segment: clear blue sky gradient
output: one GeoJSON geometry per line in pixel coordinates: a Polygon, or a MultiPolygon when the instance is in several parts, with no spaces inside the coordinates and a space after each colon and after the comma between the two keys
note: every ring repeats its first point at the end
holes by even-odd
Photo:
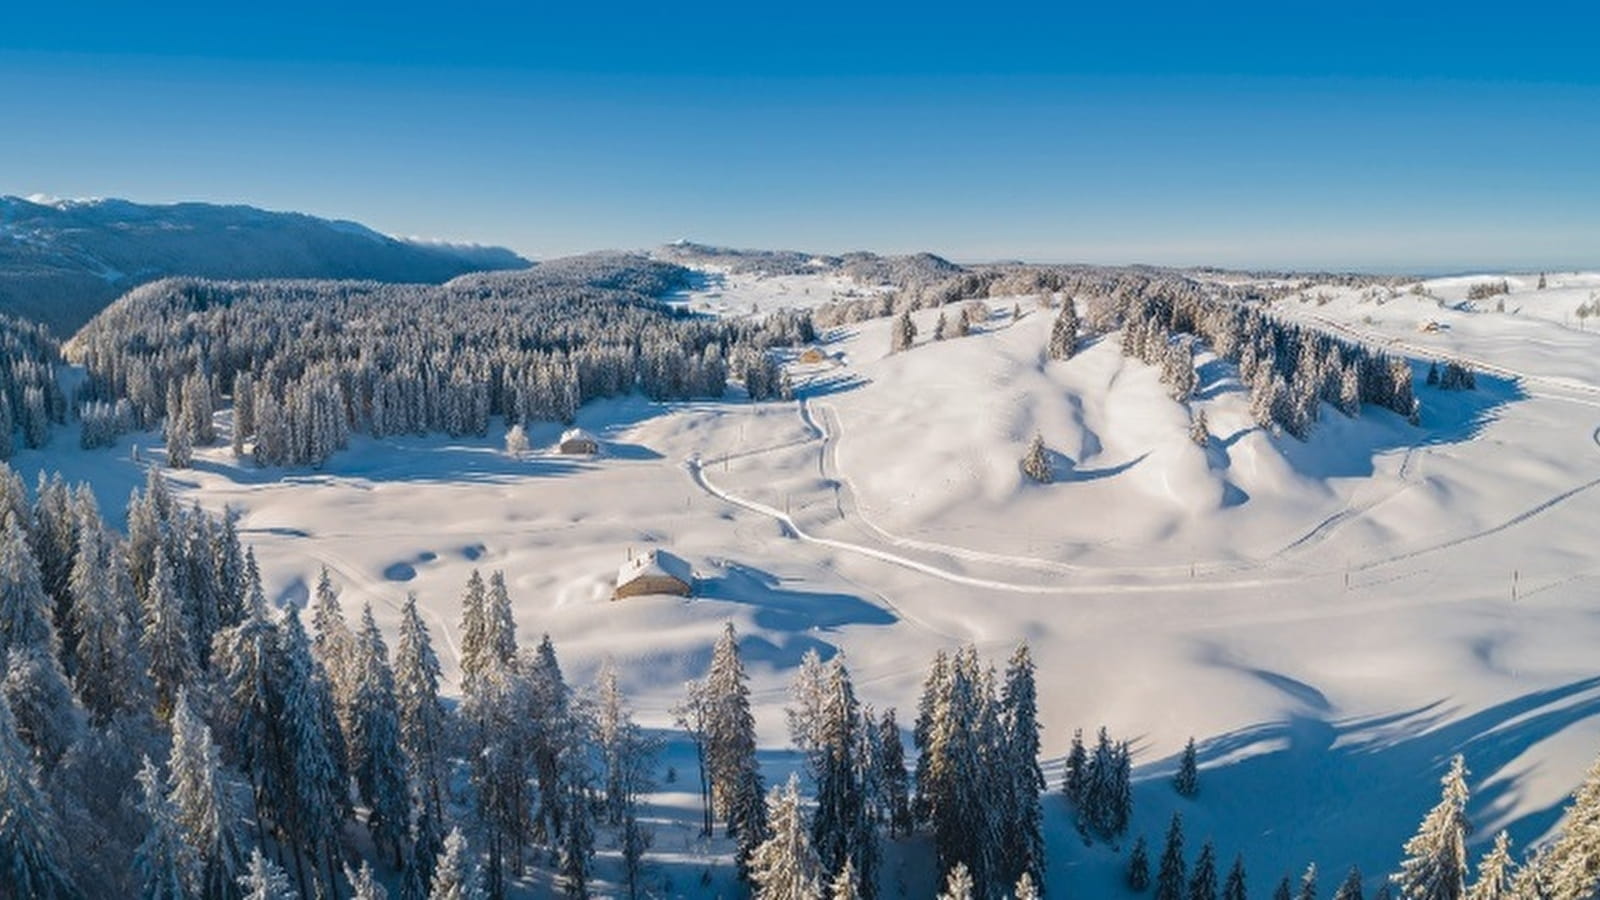
{"type": "Polygon", "coordinates": [[[500,243],[537,258],[598,248],[640,248],[681,237],[739,246],[939,252],[954,258],[1416,270],[1600,266],[1600,13],[1579,6],[1398,4],[1054,5],[1047,11],[1003,4],[866,8],[864,4],[341,4],[337,12],[302,3],[222,4],[0,4],[0,193],[236,202],[357,219],[389,233],[500,243]]]}

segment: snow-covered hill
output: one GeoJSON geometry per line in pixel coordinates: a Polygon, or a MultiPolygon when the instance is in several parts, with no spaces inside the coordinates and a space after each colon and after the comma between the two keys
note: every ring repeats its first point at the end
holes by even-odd
{"type": "MultiPolygon", "coordinates": [[[[367,600],[391,634],[406,592],[418,593],[454,692],[461,589],[471,569],[506,571],[524,644],[550,633],[572,681],[586,684],[609,656],[645,724],[667,732],[666,765],[689,773],[694,757],[669,714],[687,679],[702,675],[722,622],[736,622],[751,673],[765,775],[775,782],[796,766],[782,714],[789,682],[806,650],[845,654],[863,701],[910,716],[933,652],[971,641],[996,664],[1024,637],[1037,660],[1045,768],[1054,780],[1074,729],[1105,725],[1134,742],[1134,825],[1119,849],[1082,843],[1058,794],[1044,799],[1051,890],[1065,896],[1118,897],[1126,847],[1139,834],[1157,845],[1171,813],[1182,811],[1193,846],[1213,838],[1224,861],[1245,854],[1253,897],[1315,860],[1331,883],[1352,863],[1370,874],[1391,871],[1450,754],[1463,753],[1471,770],[1474,855],[1503,826],[1522,848],[1548,833],[1600,744],[1594,521],[1600,518],[1600,335],[1576,317],[1600,276],[1552,274],[1542,291],[1533,278],[1509,280],[1505,298],[1465,299],[1479,277],[1384,289],[1311,285],[1274,303],[1274,311],[1410,357],[1418,370],[1419,424],[1370,406],[1353,419],[1326,405],[1306,442],[1255,427],[1235,366],[1202,349],[1196,398],[1175,402],[1153,368],[1122,354],[1117,334],[1090,339],[1066,362],[1045,357],[1054,313],[1026,295],[985,299],[971,336],[933,341],[935,309],[916,312],[916,345],[891,355],[887,317],[829,329],[806,362],[790,359],[796,402],[603,400],[580,410],[577,424],[601,437],[598,457],[506,456],[498,428],[485,439],[360,438],[321,469],[258,470],[220,446],[197,451],[195,468],[171,475],[183,500],[239,510],[274,599],[297,604],[326,565],[352,609],[367,600]],[[614,571],[631,550],[666,546],[693,564],[698,596],[609,600],[614,571]],[[1476,391],[1446,392],[1421,383],[1433,356],[1468,360],[1479,372],[1476,391]],[[1176,797],[1166,778],[1189,735],[1198,739],[1203,783],[1198,799],[1176,797]],[[1049,485],[1026,481],[1016,465],[1034,434],[1044,439],[1057,476],[1049,485]],[[1190,439],[1191,417],[1204,410],[1212,435],[1204,447],[1190,439]]],[[[693,788],[664,777],[648,803],[658,866],[686,897],[733,889],[727,842],[696,837],[693,788]]],[[[855,288],[835,269],[765,276],[722,263],[682,303],[721,314],[823,304],[855,288]]],[[[114,451],[77,452],[67,436],[14,460],[29,481],[40,468],[92,482],[109,511],[143,478],[132,444],[159,444],[155,434],[123,439],[114,451]]],[[[885,876],[931,894],[923,841],[892,844],[885,876]]],[[[534,447],[550,448],[560,426],[531,428],[534,447]]]]}
{"type": "Polygon", "coordinates": [[[356,223],[253,208],[195,203],[144,205],[116,199],[68,201],[0,196],[0,312],[38,319],[65,339],[113,300],[138,284],[173,275],[231,279],[270,278],[355,278],[393,282],[441,282],[470,271],[525,268],[529,262],[502,248],[392,238],[356,223]]]}

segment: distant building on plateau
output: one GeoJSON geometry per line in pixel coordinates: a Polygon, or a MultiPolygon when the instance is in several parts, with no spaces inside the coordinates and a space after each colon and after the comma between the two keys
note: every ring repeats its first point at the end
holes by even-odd
{"type": "Polygon", "coordinates": [[[599,441],[591,433],[579,428],[572,428],[564,432],[561,436],[558,446],[559,453],[566,455],[593,455],[599,452],[599,441]]]}
{"type": "Polygon", "coordinates": [[[692,592],[693,576],[689,564],[682,559],[664,550],[653,549],[639,555],[632,555],[619,569],[613,600],[636,596],[665,594],[688,597],[692,592]]]}

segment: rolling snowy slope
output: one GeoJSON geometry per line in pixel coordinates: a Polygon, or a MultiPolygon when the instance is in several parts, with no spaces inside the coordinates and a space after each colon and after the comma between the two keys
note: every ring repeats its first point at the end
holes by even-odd
{"type": "MultiPolygon", "coordinates": [[[[1174,402],[1152,368],[1121,354],[1117,335],[1087,340],[1071,361],[1046,360],[1052,314],[1027,297],[994,298],[971,336],[933,341],[935,311],[917,312],[917,345],[890,355],[887,318],[831,330],[817,346],[825,361],[790,364],[799,399],[791,403],[606,401],[583,408],[577,422],[605,442],[598,458],[506,457],[497,432],[482,440],[358,438],[322,470],[260,470],[232,459],[225,445],[198,451],[194,470],[171,474],[182,498],[240,510],[275,599],[299,603],[325,565],[351,605],[367,601],[390,630],[407,591],[418,593],[452,678],[460,590],[472,568],[505,570],[525,643],[549,632],[572,681],[585,684],[609,655],[646,724],[667,729],[684,680],[702,675],[722,621],[741,629],[769,781],[793,767],[783,715],[787,684],[805,650],[846,654],[862,700],[910,719],[926,664],[936,650],[972,641],[997,664],[1023,638],[1037,659],[1047,772],[1056,773],[1074,729],[1103,725],[1134,741],[1137,784],[1133,832],[1157,843],[1172,811],[1183,811],[1192,845],[1212,837],[1223,860],[1245,851],[1254,896],[1314,859],[1331,881],[1351,863],[1373,873],[1392,870],[1403,841],[1436,794],[1431,776],[1459,751],[1472,771],[1475,842],[1507,826],[1520,847],[1545,834],[1600,745],[1594,522],[1600,519],[1600,334],[1564,319],[1600,282],[1596,275],[1552,275],[1546,291],[1514,278],[1502,313],[1493,298],[1466,305],[1467,279],[1428,282],[1431,297],[1315,288],[1277,303],[1277,311],[1418,357],[1419,379],[1431,354],[1476,361],[1478,390],[1451,393],[1420,385],[1420,425],[1369,406],[1354,420],[1327,406],[1306,443],[1255,428],[1233,366],[1202,352],[1197,400],[1174,402]],[[609,600],[612,577],[627,552],[667,546],[694,565],[698,596],[609,600]],[[1188,736],[1199,739],[1203,772],[1199,799],[1177,798],[1164,778],[1188,736]],[[1054,483],[1027,482],[1016,464],[1035,433],[1053,453],[1054,483]],[[1212,430],[1205,448],[1189,440],[1190,415],[1203,408],[1212,430]]],[[[691,307],[737,314],[785,305],[817,305],[845,287],[834,272],[764,276],[726,271],[681,299],[691,307]]],[[[716,868],[710,895],[732,879],[726,844],[692,838],[693,785],[666,785],[651,799],[663,869],[691,896],[701,867],[716,868]]],[[[1081,843],[1058,796],[1046,803],[1052,888],[1065,896],[1119,896],[1121,854],[1081,843]]],[[[111,511],[141,477],[128,437],[112,453],[71,451],[65,433],[49,449],[18,454],[24,477],[46,468],[92,482],[111,511]]],[[[924,896],[920,842],[892,847],[888,875],[924,896]]],[[[676,740],[666,761],[688,773],[693,753],[676,740]]],[[[533,445],[549,448],[559,428],[534,429],[533,445]]]]}

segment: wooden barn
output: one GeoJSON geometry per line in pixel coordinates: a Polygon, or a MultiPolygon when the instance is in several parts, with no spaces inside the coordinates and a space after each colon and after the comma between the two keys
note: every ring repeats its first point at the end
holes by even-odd
{"type": "Polygon", "coordinates": [[[631,555],[619,570],[613,600],[646,595],[664,595],[691,596],[693,577],[689,563],[665,550],[653,549],[641,554],[631,555]]]}
{"type": "Polygon", "coordinates": [[[561,436],[558,446],[559,453],[566,455],[593,455],[599,452],[599,442],[597,438],[585,430],[577,428],[572,428],[564,432],[561,436]]]}

